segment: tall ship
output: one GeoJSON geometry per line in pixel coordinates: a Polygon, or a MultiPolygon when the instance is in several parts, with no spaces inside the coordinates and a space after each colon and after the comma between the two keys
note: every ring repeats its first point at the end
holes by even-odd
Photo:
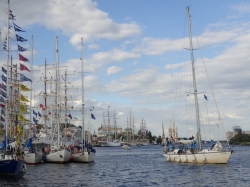
{"type": "Polygon", "coordinates": [[[2,141],[4,141],[0,143],[0,176],[21,177],[26,173],[26,165],[21,155],[22,143],[24,136],[23,126],[31,122],[22,115],[24,109],[25,111],[28,106],[26,104],[23,100],[28,101],[26,97],[22,95],[20,87],[27,81],[31,83],[31,78],[28,78],[26,74],[21,71],[25,70],[29,70],[26,63],[25,65],[23,64],[29,60],[20,54],[28,49],[22,47],[19,43],[28,41],[16,33],[24,31],[15,23],[16,19],[13,13],[10,8],[10,1],[8,0],[7,9],[7,16],[6,35],[4,45],[0,47],[2,48],[6,57],[1,63],[2,74],[1,91],[0,101],[1,115],[1,133],[2,141]],[[18,62],[13,60],[13,56],[16,51],[18,51],[19,60],[18,62]]]}

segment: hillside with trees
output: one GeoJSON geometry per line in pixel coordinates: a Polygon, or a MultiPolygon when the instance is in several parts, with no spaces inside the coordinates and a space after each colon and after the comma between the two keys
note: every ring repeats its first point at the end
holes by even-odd
{"type": "Polygon", "coordinates": [[[232,145],[250,145],[250,134],[242,134],[242,132],[240,132],[232,138],[230,139],[229,143],[232,145]]]}

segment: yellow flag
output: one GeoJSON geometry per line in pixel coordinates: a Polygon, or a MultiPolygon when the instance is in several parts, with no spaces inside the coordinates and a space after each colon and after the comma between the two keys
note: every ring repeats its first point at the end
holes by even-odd
{"type": "Polygon", "coordinates": [[[19,133],[22,132],[22,128],[20,124],[17,125],[17,130],[19,133]]]}
{"type": "Polygon", "coordinates": [[[19,114],[18,116],[18,120],[21,121],[29,121],[27,120],[22,116],[24,115],[19,114]]]}
{"type": "Polygon", "coordinates": [[[27,113],[27,109],[21,102],[19,108],[22,113],[27,113]]]}
{"type": "Polygon", "coordinates": [[[21,94],[20,95],[20,101],[29,102],[29,100],[21,94]]]}
{"type": "Polygon", "coordinates": [[[21,83],[20,86],[20,90],[23,91],[30,91],[32,89],[30,89],[21,83]]]}

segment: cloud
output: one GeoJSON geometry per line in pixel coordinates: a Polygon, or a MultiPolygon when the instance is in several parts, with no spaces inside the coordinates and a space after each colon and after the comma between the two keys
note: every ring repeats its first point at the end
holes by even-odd
{"type": "MultiPolygon", "coordinates": [[[[61,30],[65,35],[70,36],[70,41],[72,45],[77,46],[80,42],[80,38],[83,37],[85,43],[87,41],[92,41],[98,39],[119,40],[127,38],[136,36],[141,34],[141,29],[136,23],[132,21],[125,23],[116,23],[110,18],[106,12],[101,11],[98,7],[97,3],[90,0],[80,0],[82,1],[74,0],[69,1],[55,0],[52,1],[48,0],[39,1],[41,0],[29,0],[19,3],[18,0],[12,0],[11,3],[11,8],[13,12],[17,17],[20,25],[25,26],[29,25],[36,24],[42,25],[51,30],[61,30]]],[[[0,4],[1,9],[5,9],[0,13],[0,23],[5,18],[4,13],[7,7],[7,3],[5,1],[1,1],[0,4]]]]}
{"type": "Polygon", "coordinates": [[[140,58],[140,54],[133,53],[128,51],[125,51],[117,49],[114,49],[109,51],[103,52],[99,52],[92,55],[89,59],[85,60],[86,63],[89,70],[93,71],[107,64],[111,63],[115,63],[122,62],[127,60],[136,58],[140,58]]]}
{"type": "MultiPolygon", "coordinates": [[[[133,48],[133,52],[140,53],[147,55],[161,55],[167,52],[174,51],[179,51],[184,48],[189,48],[188,38],[179,39],[161,38],[156,38],[144,37],[138,47],[133,48]],[[183,41],[187,41],[185,45],[183,45],[183,41]]],[[[194,47],[195,48],[214,45],[229,41],[233,39],[237,34],[238,33],[233,30],[222,31],[224,30],[215,32],[209,31],[207,31],[200,36],[197,37],[197,39],[195,37],[194,40],[195,42],[193,43],[194,47]],[[199,46],[196,42],[197,40],[199,41],[199,46]]]]}
{"type": "Polygon", "coordinates": [[[230,8],[239,12],[240,13],[249,13],[250,11],[250,3],[241,3],[237,5],[234,5],[230,6],[230,8]]]}
{"type": "Polygon", "coordinates": [[[107,75],[115,74],[120,72],[121,70],[122,72],[122,68],[121,67],[113,66],[111,68],[110,66],[107,70],[107,75]]]}
{"type": "Polygon", "coordinates": [[[95,44],[92,44],[88,45],[88,48],[91,49],[98,49],[99,47],[99,45],[95,44]]]}

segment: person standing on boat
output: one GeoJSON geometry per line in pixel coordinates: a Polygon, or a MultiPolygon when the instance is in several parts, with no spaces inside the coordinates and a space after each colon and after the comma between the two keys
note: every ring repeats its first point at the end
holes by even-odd
{"type": "Polygon", "coordinates": [[[211,150],[212,150],[216,143],[214,140],[211,140],[211,150]]]}
{"type": "Polygon", "coordinates": [[[196,141],[194,140],[191,145],[191,153],[193,154],[197,152],[197,148],[196,141]]]}

